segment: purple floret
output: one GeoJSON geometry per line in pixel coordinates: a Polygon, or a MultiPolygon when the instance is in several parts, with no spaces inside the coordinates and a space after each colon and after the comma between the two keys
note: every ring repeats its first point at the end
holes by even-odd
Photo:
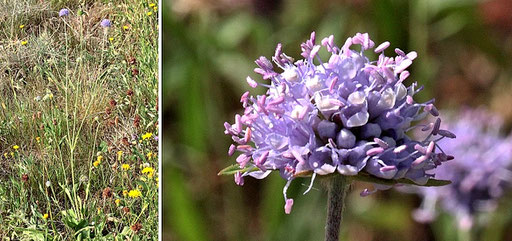
{"type": "MultiPolygon", "coordinates": [[[[247,92],[242,96],[241,101],[245,110],[242,115],[236,115],[234,124],[225,123],[225,134],[231,135],[235,145],[230,147],[229,154],[240,152],[237,161],[241,168],[247,168],[245,172],[237,174],[237,184],[243,184],[242,177],[249,176],[263,179],[272,171],[279,171],[282,177],[288,181],[284,193],[286,201],[286,189],[291,181],[302,173],[312,173],[313,177],[337,172],[342,175],[352,176],[364,172],[379,178],[388,179],[407,178],[420,185],[425,184],[434,175],[428,172],[447,160],[447,155],[438,152],[436,142],[446,137],[453,138],[450,132],[433,128],[436,124],[414,125],[410,123],[423,119],[429,114],[437,116],[437,110],[433,105],[433,100],[418,104],[413,98],[422,88],[415,83],[408,87],[402,83],[410,74],[405,70],[417,56],[416,52],[405,53],[397,48],[397,57],[386,57],[383,52],[389,45],[388,41],[379,45],[376,51],[381,53],[377,61],[369,61],[363,51],[374,48],[375,44],[367,34],[358,34],[346,40],[342,47],[336,46],[332,35],[322,40],[320,45],[315,44],[316,36],[313,31],[309,40],[301,45],[303,59],[296,61],[282,52],[282,47],[279,43],[272,60],[282,71],[276,72],[271,61],[264,57],[257,58],[255,72],[271,83],[259,83],[248,76],[247,81],[252,88],[260,86],[268,89],[265,95],[252,96],[247,92]],[[418,126],[431,134],[423,140],[412,140],[406,133],[418,126]],[[331,55],[326,63],[317,55],[323,45],[331,55]],[[360,45],[360,51],[351,50],[352,45],[360,45]]],[[[286,212],[291,210],[291,201],[287,201],[286,212]]]]}
{"type": "Polygon", "coordinates": [[[108,19],[103,19],[100,24],[100,26],[105,27],[103,28],[111,27],[111,21],[108,19]]]}
{"type": "Polygon", "coordinates": [[[69,14],[69,10],[65,8],[64,8],[60,10],[59,13],[59,17],[61,17],[68,16],[69,14]]]}

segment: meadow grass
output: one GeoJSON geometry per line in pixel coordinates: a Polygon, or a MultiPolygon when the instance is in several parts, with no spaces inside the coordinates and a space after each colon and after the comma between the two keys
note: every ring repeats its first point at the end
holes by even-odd
{"type": "Polygon", "coordinates": [[[67,240],[72,239],[93,240],[158,240],[158,235],[158,50],[158,7],[155,1],[123,0],[113,1],[44,1],[34,0],[14,1],[0,0],[0,101],[0,236],[5,240],[67,240]],[[106,18],[113,20],[110,28],[100,27],[100,21],[106,18]],[[59,8],[69,8],[70,16],[58,17],[59,8]]]}

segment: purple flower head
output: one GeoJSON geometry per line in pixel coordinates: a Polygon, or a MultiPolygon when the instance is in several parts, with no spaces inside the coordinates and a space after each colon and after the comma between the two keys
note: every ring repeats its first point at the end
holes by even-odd
{"type": "Polygon", "coordinates": [[[105,27],[103,28],[111,27],[111,21],[108,19],[103,19],[100,24],[100,26],[105,27]]]}
{"type": "Polygon", "coordinates": [[[512,162],[512,134],[507,137],[503,137],[499,133],[502,123],[499,117],[483,109],[465,109],[455,118],[451,118],[444,122],[443,127],[450,128],[457,136],[457,141],[448,142],[443,140],[438,143],[443,150],[454,155],[456,159],[436,169],[436,178],[451,180],[453,184],[437,188],[430,188],[418,187],[412,188],[423,197],[423,203],[421,208],[416,210],[413,215],[417,221],[426,222],[432,221],[437,215],[435,207],[437,202],[440,208],[456,217],[460,228],[469,229],[473,222],[473,216],[476,212],[493,210],[497,200],[502,194],[504,189],[512,183],[512,174],[510,170],[512,162]]]}
{"type": "Polygon", "coordinates": [[[65,8],[64,8],[60,10],[59,13],[59,17],[61,17],[68,16],[69,14],[69,10],[65,8]]]}
{"type": "MultiPolygon", "coordinates": [[[[268,89],[265,95],[251,96],[248,91],[242,95],[241,102],[246,111],[236,115],[234,124],[225,123],[225,134],[231,135],[235,144],[230,147],[228,154],[240,153],[236,159],[240,169],[234,178],[239,185],[245,176],[264,178],[272,171],[278,171],[288,182],[284,189],[285,211],[290,212],[294,201],[286,197],[286,189],[294,178],[308,174],[312,176],[312,182],[317,175],[337,174],[352,176],[362,173],[383,179],[408,179],[420,185],[426,184],[433,174],[428,172],[447,160],[446,155],[439,153],[436,142],[446,137],[453,138],[452,132],[435,128],[435,123],[424,125],[411,125],[430,114],[438,117],[437,109],[433,105],[433,100],[422,103],[415,102],[413,96],[423,89],[415,83],[407,88],[402,82],[410,75],[406,69],[418,55],[414,52],[405,53],[397,48],[397,57],[386,57],[383,52],[389,45],[389,41],[379,45],[374,51],[381,54],[377,61],[370,61],[363,52],[376,46],[367,34],[358,34],[346,40],[342,47],[336,46],[332,35],[322,40],[320,45],[316,45],[316,36],[313,31],[309,40],[301,45],[303,59],[295,62],[282,52],[282,47],[279,43],[272,60],[281,70],[276,72],[271,61],[264,57],[257,58],[255,72],[271,83],[260,83],[248,76],[247,81],[249,86],[255,88],[260,86],[268,89]],[[430,134],[426,139],[414,140],[406,134],[417,126],[430,134]],[[323,45],[330,54],[328,61],[323,60],[317,55],[323,45]],[[351,50],[352,45],[360,45],[360,51],[351,50]]],[[[372,193],[367,191],[362,194],[372,193]]]]}

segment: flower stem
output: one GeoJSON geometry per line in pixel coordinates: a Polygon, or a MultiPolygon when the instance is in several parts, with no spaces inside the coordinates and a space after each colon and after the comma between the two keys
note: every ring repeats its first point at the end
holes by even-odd
{"type": "Polygon", "coordinates": [[[328,209],[326,225],[325,241],[338,241],[339,237],[340,227],[342,219],[342,213],[344,209],[345,205],[345,197],[350,185],[350,181],[345,177],[341,175],[337,175],[330,179],[327,184],[328,192],[328,209]]]}

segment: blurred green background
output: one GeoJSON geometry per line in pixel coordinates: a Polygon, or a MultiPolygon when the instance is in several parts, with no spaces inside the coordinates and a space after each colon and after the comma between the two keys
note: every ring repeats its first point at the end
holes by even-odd
{"type": "MultiPolygon", "coordinates": [[[[512,117],[512,0],[479,1],[443,0],[339,0],[335,1],[319,0],[163,0],[163,97],[163,209],[163,240],[323,240],[326,211],[326,193],[318,181],[310,193],[302,195],[309,183],[309,179],[294,181],[288,193],[296,201],[291,215],[284,215],[282,191],[285,181],[275,174],[264,180],[246,178],[244,187],[236,186],[232,177],[215,175],[220,169],[235,162],[234,157],[228,157],[227,152],[231,139],[223,134],[223,121],[233,122],[234,114],[241,111],[240,95],[248,89],[245,76],[259,77],[253,73],[254,60],[260,56],[272,56],[277,43],[281,42],[285,53],[297,59],[300,57],[300,43],[308,39],[311,32],[316,31],[317,41],[333,33],[338,46],[357,32],[368,32],[376,44],[390,40],[391,47],[417,51],[419,56],[410,69],[412,74],[407,83],[417,81],[426,87],[419,98],[436,97],[437,106],[443,109],[458,108],[463,105],[476,106],[483,105],[501,114],[506,120],[509,130],[512,117]]],[[[380,192],[365,198],[358,196],[367,184],[357,183],[352,189],[344,216],[342,231],[343,240],[456,240],[457,236],[451,217],[443,215],[433,224],[420,224],[413,221],[410,212],[421,203],[417,197],[392,190],[380,192]]],[[[512,194],[503,198],[497,211],[482,218],[484,221],[473,240],[512,240],[512,194]]],[[[264,88],[257,88],[251,94],[263,94],[264,88]]]]}

